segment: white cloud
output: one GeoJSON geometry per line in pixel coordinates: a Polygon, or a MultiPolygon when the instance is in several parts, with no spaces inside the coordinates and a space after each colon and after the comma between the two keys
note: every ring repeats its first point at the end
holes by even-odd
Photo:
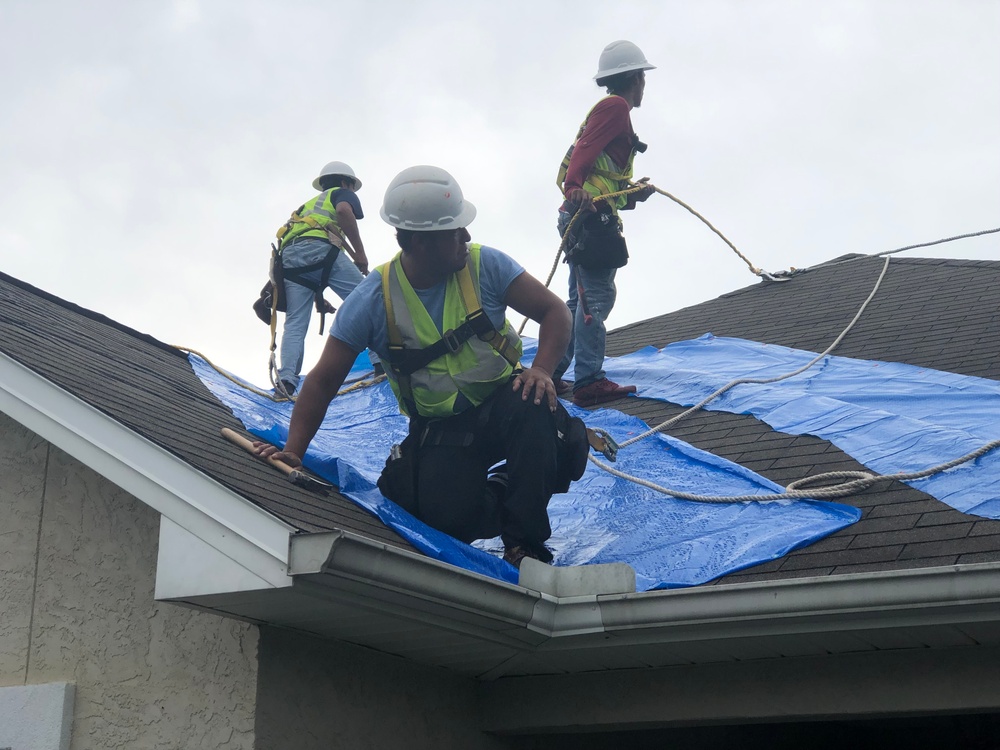
{"type": "MultiPolygon", "coordinates": [[[[9,32],[0,59],[5,106],[0,113],[0,229],[6,272],[171,342],[185,344],[258,383],[266,382],[267,332],[248,308],[264,279],[269,241],[292,209],[309,197],[314,174],[328,159],[348,160],[365,181],[361,230],[373,262],[385,261],[396,251],[391,232],[377,217],[384,186],[403,166],[433,161],[453,171],[479,210],[473,237],[506,250],[543,279],[557,250],[555,170],[580,121],[601,93],[591,80],[601,48],[613,39],[632,38],[658,68],[647,77],[646,100],[632,118],[649,151],[637,158],[637,170],[705,215],[757,264],[770,270],[807,266],[847,252],[874,252],[1000,224],[1000,145],[997,141],[1000,5],[972,0],[826,3],[621,0],[609,14],[607,3],[585,0],[570,5],[517,0],[501,5],[444,1],[345,4],[222,0],[157,4],[54,1],[0,4],[0,22],[9,32]]],[[[632,261],[619,275],[620,298],[611,325],[647,318],[756,282],[739,259],[695,218],[659,195],[625,218],[632,261]]],[[[995,237],[929,249],[925,254],[997,258],[1000,247],[995,237]]],[[[322,340],[309,336],[308,357],[317,356],[322,340]]],[[[563,294],[565,266],[552,283],[563,294]]]]}

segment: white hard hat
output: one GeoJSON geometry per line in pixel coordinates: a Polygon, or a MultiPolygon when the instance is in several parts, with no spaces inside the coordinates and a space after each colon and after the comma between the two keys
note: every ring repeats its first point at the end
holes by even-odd
{"type": "Polygon", "coordinates": [[[467,227],[477,215],[473,204],[465,200],[461,189],[451,174],[439,167],[420,165],[405,169],[396,176],[387,188],[380,214],[387,223],[397,228],[415,231],[435,231],[467,227]]]}
{"type": "Polygon", "coordinates": [[[599,70],[593,79],[597,80],[621,73],[638,70],[648,70],[656,68],[648,62],[639,47],[630,41],[620,40],[607,45],[602,52],[599,59],[599,70]]]}
{"type": "Polygon", "coordinates": [[[331,161],[322,168],[319,175],[312,183],[313,188],[317,190],[322,190],[320,183],[321,178],[328,176],[340,175],[348,177],[354,180],[354,191],[361,189],[362,182],[356,176],[352,168],[346,163],[339,161],[331,161]]]}

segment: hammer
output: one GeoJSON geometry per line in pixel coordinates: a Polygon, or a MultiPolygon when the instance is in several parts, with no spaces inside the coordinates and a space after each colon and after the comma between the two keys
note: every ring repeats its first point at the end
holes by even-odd
{"type": "MultiPolygon", "coordinates": [[[[301,469],[293,468],[274,456],[268,456],[265,461],[286,475],[289,481],[296,485],[311,490],[325,493],[336,486],[324,481],[310,475],[301,469]]],[[[220,432],[229,441],[243,448],[249,453],[257,455],[252,441],[229,428],[223,427],[220,432]]]]}

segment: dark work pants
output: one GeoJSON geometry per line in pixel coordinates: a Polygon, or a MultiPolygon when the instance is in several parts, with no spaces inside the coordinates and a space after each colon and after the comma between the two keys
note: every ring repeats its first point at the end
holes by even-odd
{"type": "Polygon", "coordinates": [[[426,523],[465,542],[501,536],[506,547],[524,546],[546,561],[552,560],[544,545],[551,533],[546,507],[556,485],[557,447],[554,417],[545,403],[536,406],[532,400],[524,401],[509,383],[500,387],[488,402],[450,418],[430,422],[426,437],[417,452],[417,516],[426,523]],[[503,460],[507,461],[508,485],[506,490],[497,482],[487,482],[488,468],[503,460]],[[472,440],[468,445],[457,444],[463,434],[472,440]],[[435,435],[441,432],[445,435],[437,445],[435,435]]]}

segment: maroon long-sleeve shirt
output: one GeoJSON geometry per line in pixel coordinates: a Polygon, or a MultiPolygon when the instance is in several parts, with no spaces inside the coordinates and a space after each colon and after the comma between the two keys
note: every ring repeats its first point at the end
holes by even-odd
{"type": "Polygon", "coordinates": [[[581,188],[603,150],[619,168],[624,169],[627,164],[635,138],[630,118],[631,107],[625,99],[619,96],[610,96],[599,102],[589,116],[584,130],[577,142],[572,154],[564,183],[564,196],[576,188],[581,188]]]}

